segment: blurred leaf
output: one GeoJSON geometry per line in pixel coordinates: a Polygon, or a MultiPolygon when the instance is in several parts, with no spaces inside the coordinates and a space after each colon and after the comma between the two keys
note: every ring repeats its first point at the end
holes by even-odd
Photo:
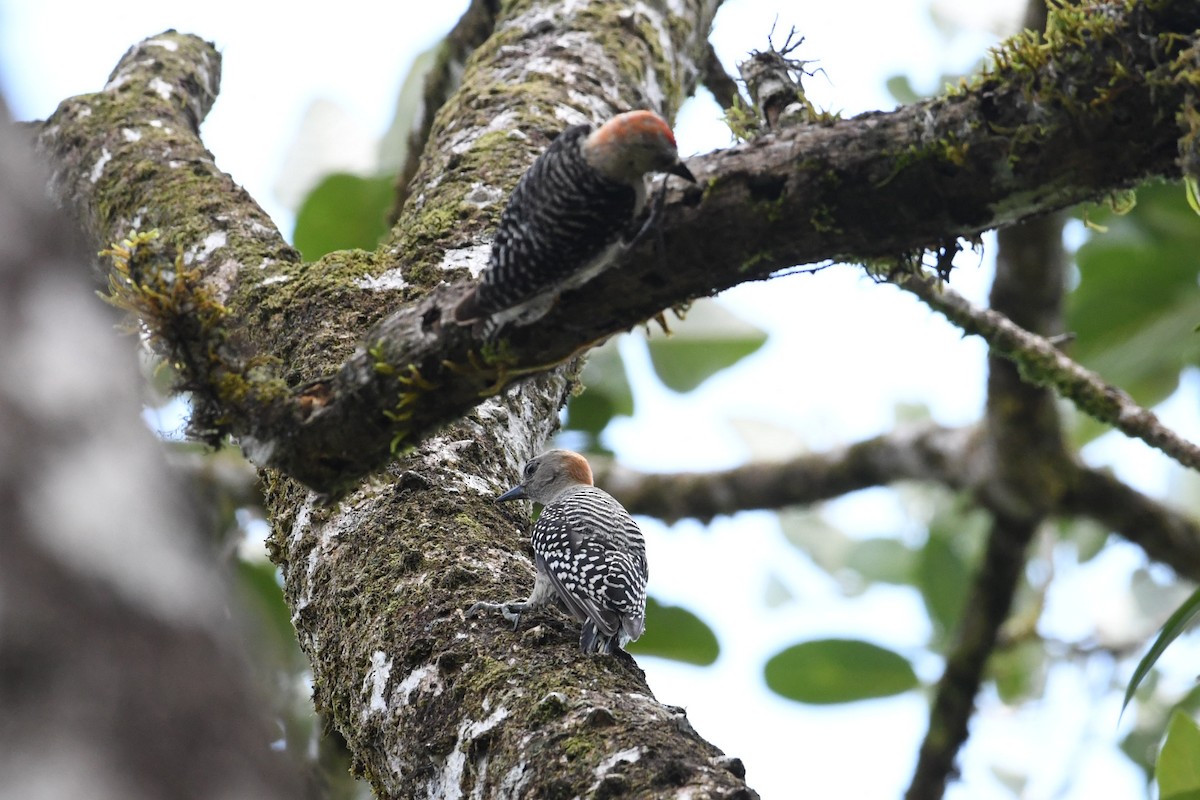
{"type": "Polygon", "coordinates": [[[435,65],[440,51],[447,46],[443,39],[415,57],[402,84],[397,100],[392,120],[379,145],[379,171],[384,174],[396,174],[403,168],[407,159],[410,134],[417,123],[417,115],[423,110],[425,84],[429,73],[435,65]]]}
{"type": "MultiPolygon", "coordinates": [[[[1142,405],[1152,405],[1166,398],[1176,388],[1180,370],[1184,365],[1200,363],[1200,337],[1192,332],[1200,320],[1200,263],[1194,255],[1200,251],[1200,223],[1188,207],[1178,185],[1157,184],[1139,187],[1137,207],[1125,216],[1116,216],[1111,210],[1087,209],[1087,219],[1108,224],[1108,234],[1093,234],[1075,255],[1081,280],[1069,297],[1067,325],[1076,336],[1068,351],[1083,364],[1130,393],[1142,405]]],[[[1082,432],[1093,436],[1099,429],[1089,425],[1082,432]]]]}
{"type": "Polygon", "coordinates": [[[614,341],[610,341],[589,354],[580,378],[583,388],[582,392],[572,397],[569,402],[566,428],[585,432],[595,439],[616,415],[631,416],[634,412],[634,401],[623,361],[614,341]]]}
{"type": "Polygon", "coordinates": [[[871,538],[859,542],[853,546],[849,553],[846,563],[847,567],[857,572],[870,582],[882,582],[894,584],[905,584],[910,582],[917,559],[916,554],[913,550],[897,540],[888,538],[871,538]]]}
{"type": "Polygon", "coordinates": [[[833,575],[846,566],[854,546],[853,541],[842,531],[832,526],[817,512],[807,509],[790,509],[778,513],[779,521],[786,540],[803,552],[820,568],[833,575]]]}
{"type": "Polygon", "coordinates": [[[328,176],[308,195],[297,214],[294,241],[306,261],[313,261],[332,251],[354,248],[373,250],[388,231],[386,216],[392,200],[393,181],[390,177],[366,178],[343,173],[328,176]]]}
{"type": "Polygon", "coordinates": [[[1177,711],[1172,716],[1166,737],[1156,765],[1155,774],[1160,800],[1200,800],[1200,728],[1187,714],[1177,711]]]}
{"type": "Polygon", "coordinates": [[[1013,797],[1017,798],[1025,796],[1024,792],[1029,780],[1028,774],[1016,770],[1008,766],[993,763],[989,765],[990,770],[994,777],[1006,787],[1013,797]]]}
{"type": "Polygon", "coordinates": [[[280,658],[282,663],[289,663],[295,668],[304,668],[308,664],[299,649],[290,613],[277,580],[277,568],[268,561],[250,561],[238,558],[236,565],[239,586],[245,598],[246,605],[250,607],[261,622],[260,632],[265,635],[256,637],[257,641],[268,646],[272,655],[280,658]]]}
{"type": "Polygon", "coordinates": [[[785,583],[780,579],[776,573],[771,573],[768,577],[764,593],[764,602],[768,608],[777,608],[793,600],[794,596],[785,583]]]}
{"type": "Polygon", "coordinates": [[[814,704],[831,704],[891,696],[916,688],[919,684],[911,664],[903,657],[895,652],[864,641],[841,639],[825,639],[793,645],[771,657],[764,668],[766,684],[777,694],[796,701],[814,704]]]}
{"type": "Polygon", "coordinates": [[[931,536],[921,550],[917,562],[916,581],[929,614],[941,633],[952,630],[960,618],[970,584],[970,570],[967,563],[950,543],[941,537],[931,536]]]}
{"type": "Polygon", "coordinates": [[[908,75],[902,74],[897,74],[886,78],[885,87],[894,100],[901,105],[907,105],[915,103],[923,99],[925,95],[919,92],[914,88],[908,75]]]}
{"type": "Polygon", "coordinates": [[[1168,646],[1186,630],[1200,611],[1200,589],[1196,589],[1187,599],[1166,621],[1151,648],[1138,664],[1127,686],[1122,706],[1122,713],[1128,705],[1140,684],[1168,646]]]}
{"type": "Polygon", "coordinates": [[[1044,689],[1047,665],[1045,647],[1040,643],[1032,641],[1023,641],[1015,645],[997,650],[988,661],[988,669],[1001,700],[1006,704],[1014,705],[1022,701],[1041,694],[1044,689]]]}
{"type": "Polygon", "coordinates": [[[661,657],[703,666],[711,665],[719,656],[719,645],[716,635],[709,626],[693,613],[680,607],[662,605],[653,598],[647,598],[645,633],[637,641],[629,644],[627,650],[631,653],[661,657]]]}
{"type": "Polygon", "coordinates": [[[978,562],[991,521],[990,515],[976,506],[965,496],[938,491],[929,493],[933,506],[928,525],[928,539],[917,554],[914,579],[934,623],[936,637],[941,637],[958,625],[971,583],[973,570],[978,562]]]}
{"type": "Polygon", "coordinates": [[[685,319],[677,323],[676,329],[671,336],[658,336],[650,338],[648,343],[651,359],[658,376],[666,386],[678,392],[688,392],[719,371],[730,366],[759,349],[767,339],[767,334],[759,328],[741,319],[712,300],[700,299],[692,306],[685,319]]]}
{"type": "Polygon", "coordinates": [[[1092,520],[1082,518],[1060,519],[1057,524],[1058,539],[1075,544],[1077,563],[1083,564],[1088,562],[1101,552],[1108,541],[1109,535],[1109,530],[1092,520]]]}
{"type": "Polygon", "coordinates": [[[748,460],[755,462],[776,462],[789,460],[805,452],[804,440],[796,428],[783,426],[767,420],[735,416],[727,418],[728,422],[748,449],[748,460]]]}

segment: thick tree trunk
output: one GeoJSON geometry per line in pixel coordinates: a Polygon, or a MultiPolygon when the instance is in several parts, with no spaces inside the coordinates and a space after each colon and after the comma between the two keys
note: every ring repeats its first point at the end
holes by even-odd
{"type": "Polygon", "coordinates": [[[139,419],[139,376],[132,353],[113,336],[114,316],[97,301],[83,268],[90,260],[71,222],[46,203],[44,174],[32,168],[32,152],[6,119],[0,122],[0,342],[0,798],[83,797],[105,800],[241,797],[294,799],[306,797],[294,765],[269,748],[277,733],[253,684],[237,630],[230,630],[229,590],[215,566],[216,556],[196,504],[166,465],[162,449],[139,419]]]}
{"type": "Polygon", "coordinates": [[[580,347],[670,306],[797,263],[908,252],[1111,191],[1172,170],[1178,131],[1171,122],[1185,96],[1178,51],[1200,24],[1200,9],[1183,2],[1089,9],[1046,46],[1017,42],[994,73],[954,95],[892,112],[791,129],[693,162],[702,186],[670,192],[664,226],[665,253],[638,252],[583,292],[569,293],[544,323],[513,333],[496,352],[483,352],[466,330],[439,324],[459,288],[445,286],[485,260],[488,235],[517,176],[564,126],[643,106],[671,116],[695,82],[717,0],[638,4],[510,2],[495,15],[493,31],[468,64],[462,87],[438,113],[390,242],[374,254],[337,254],[303,265],[256,206],[212,162],[196,131],[217,91],[220,59],[209,45],[171,32],[143,42],[123,59],[103,93],[67,101],[37,133],[56,170],[55,185],[99,244],[153,227],[161,238],[139,243],[116,278],[114,297],[138,315],[194,393],[200,434],[234,432],[253,457],[280,470],[267,473],[273,555],[282,568],[299,638],[313,664],[316,702],[348,740],[359,768],[382,796],[750,796],[737,765],[694,734],[681,713],[654,702],[637,667],[625,657],[582,658],[574,630],[555,614],[538,615],[516,634],[496,619],[465,620],[462,611],[474,601],[520,597],[532,581],[524,515],[495,507],[488,498],[513,480],[518,464],[542,447],[573,384],[571,357],[580,347]],[[480,404],[482,393],[537,373],[480,404]]]}

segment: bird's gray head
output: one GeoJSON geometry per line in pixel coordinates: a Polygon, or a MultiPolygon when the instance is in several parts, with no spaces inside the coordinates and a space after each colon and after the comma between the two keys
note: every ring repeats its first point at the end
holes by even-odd
{"type": "Polygon", "coordinates": [[[675,138],[668,124],[655,113],[645,110],[637,110],[619,114],[588,135],[582,146],[584,157],[592,168],[609,179],[629,184],[640,183],[647,172],[664,172],[674,174],[694,183],[696,179],[679,158],[675,138]]]}
{"type": "Polygon", "coordinates": [[[521,483],[496,498],[496,502],[526,498],[545,505],[551,503],[566,492],[593,484],[592,472],[585,458],[575,452],[555,448],[528,461],[523,470],[521,483]]]}

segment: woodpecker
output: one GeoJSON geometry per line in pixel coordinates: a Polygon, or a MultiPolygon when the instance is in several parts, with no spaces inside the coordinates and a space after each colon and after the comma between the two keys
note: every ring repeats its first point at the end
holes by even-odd
{"type": "Polygon", "coordinates": [[[639,528],[625,508],[609,494],[594,486],[590,465],[580,454],[555,448],[527,462],[521,483],[496,498],[497,502],[528,498],[545,506],[531,529],[535,560],[535,582],[528,599],[503,603],[476,602],[467,612],[472,615],[482,610],[499,611],[517,629],[522,613],[540,608],[557,597],[575,619],[583,623],[579,645],[584,653],[611,653],[643,634],[648,573],[644,540],[639,528]]]}
{"type": "Polygon", "coordinates": [[[645,174],[653,172],[671,173],[694,183],[696,178],[680,160],[672,131],[661,117],[646,109],[622,113],[595,129],[586,124],[567,127],[521,177],[500,218],[487,265],[478,284],[466,293],[453,312],[458,324],[482,323],[482,329],[489,337],[506,324],[526,325],[546,315],[561,292],[578,287],[595,277],[654,222],[654,213],[642,219],[646,203],[645,174]]]}

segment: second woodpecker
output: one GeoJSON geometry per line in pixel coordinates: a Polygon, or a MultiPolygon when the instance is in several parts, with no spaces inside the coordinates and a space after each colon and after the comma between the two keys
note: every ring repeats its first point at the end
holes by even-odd
{"type": "Polygon", "coordinates": [[[670,173],[695,183],[695,177],[680,160],[672,131],[661,117],[646,109],[622,113],[595,129],[589,124],[567,127],[521,177],[500,218],[487,265],[478,284],[463,297],[453,312],[458,324],[480,323],[484,334],[491,336],[506,324],[526,325],[547,314],[561,292],[579,287],[599,274],[632,242],[651,220],[644,217],[646,198],[645,174],[656,172],[670,173]]]}
{"type": "Polygon", "coordinates": [[[582,626],[580,645],[584,653],[610,653],[641,636],[644,624],[648,573],[644,540],[639,528],[624,507],[610,495],[594,486],[589,463],[579,454],[567,450],[551,450],[527,462],[521,483],[498,497],[497,501],[527,498],[545,505],[531,532],[535,559],[535,582],[527,600],[502,603],[477,602],[468,611],[468,615],[484,610],[499,610],[506,619],[518,626],[522,613],[539,608],[557,597],[582,626]]]}

